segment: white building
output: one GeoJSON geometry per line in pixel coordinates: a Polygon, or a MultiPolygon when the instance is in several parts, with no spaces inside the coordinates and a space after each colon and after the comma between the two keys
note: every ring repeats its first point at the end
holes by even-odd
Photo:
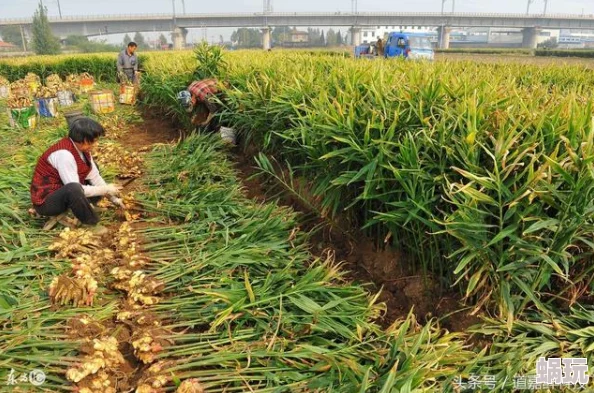
{"type": "Polygon", "coordinates": [[[374,26],[370,27],[364,28],[361,31],[361,43],[372,43],[377,41],[378,37],[384,39],[387,34],[391,32],[400,32],[400,31],[408,33],[432,33],[436,32],[437,28],[436,27],[414,26],[374,26]]]}
{"type": "Polygon", "coordinates": [[[594,47],[594,31],[586,30],[561,30],[560,35],[558,38],[559,47],[565,49],[577,48],[594,47]]]}

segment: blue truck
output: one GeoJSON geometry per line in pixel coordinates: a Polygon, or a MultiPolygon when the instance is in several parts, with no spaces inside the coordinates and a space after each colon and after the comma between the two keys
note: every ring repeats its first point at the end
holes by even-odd
{"type": "Polygon", "coordinates": [[[390,58],[404,58],[414,60],[420,59],[429,60],[434,60],[434,51],[428,36],[423,34],[417,33],[391,32],[386,36],[383,53],[376,53],[374,44],[364,44],[360,45],[355,48],[355,58],[375,58],[379,57],[390,58]]]}

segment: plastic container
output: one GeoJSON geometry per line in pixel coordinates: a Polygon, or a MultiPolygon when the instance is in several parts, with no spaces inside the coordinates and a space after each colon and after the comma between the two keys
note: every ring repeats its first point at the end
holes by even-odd
{"type": "Polygon", "coordinates": [[[79,87],[80,91],[85,93],[93,90],[94,86],[94,80],[91,78],[81,78],[79,85],[79,87]]]}
{"type": "Polygon", "coordinates": [[[225,127],[220,127],[220,132],[221,138],[224,142],[229,143],[235,145],[236,143],[236,134],[234,129],[225,127]]]}
{"type": "Polygon", "coordinates": [[[42,117],[56,117],[58,112],[57,107],[58,109],[58,99],[54,97],[50,98],[39,98],[35,100],[38,114],[42,117]]]}
{"type": "Polygon", "coordinates": [[[69,127],[70,127],[75,120],[79,118],[84,116],[83,110],[79,108],[72,108],[64,112],[64,116],[66,120],[69,127]]]}
{"type": "Polygon", "coordinates": [[[74,94],[70,91],[58,91],[57,96],[59,103],[60,107],[69,107],[73,105],[74,103],[74,94]]]}
{"type": "Polygon", "coordinates": [[[10,95],[10,86],[5,85],[1,85],[3,86],[0,86],[0,99],[7,99],[10,95]]]}
{"type": "Polygon", "coordinates": [[[98,90],[90,92],[90,101],[93,112],[97,114],[101,114],[110,113],[114,111],[115,107],[114,95],[112,91],[108,90],[98,90]]]}
{"type": "Polygon", "coordinates": [[[35,106],[30,107],[22,108],[9,109],[10,119],[10,123],[11,127],[16,128],[23,128],[32,129],[36,127],[37,123],[37,112],[35,106]]]}
{"type": "Polygon", "coordinates": [[[122,85],[120,86],[120,90],[119,103],[121,104],[130,105],[134,105],[136,101],[136,86],[122,85]]]}

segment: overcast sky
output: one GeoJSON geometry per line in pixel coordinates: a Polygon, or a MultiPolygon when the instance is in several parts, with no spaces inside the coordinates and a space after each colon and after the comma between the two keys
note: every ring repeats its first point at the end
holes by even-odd
{"type": "MultiPolygon", "coordinates": [[[[172,13],[172,0],[59,0],[63,15],[125,14],[160,13],[172,13]]],[[[262,0],[225,0],[219,1],[197,0],[185,0],[187,13],[234,12],[257,12],[262,10],[262,0]]],[[[441,0],[421,0],[409,1],[387,0],[358,0],[358,11],[389,11],[393,12],[404,11],[441,11],[441,0]]],[[[273,0],[273,10],[279,12],[319,11],[334,12],[339,11],[346,12],[351,10],[351,0],[273,0]]],[[[527,0],[456,0],[456,11],[465,12],[482,12],[523,13],[526,9],[527,0]]],[[[28,17],[32,15],[39,0],[0,0],[0,18],[7,18],[28,17]]],[[[594,0],[550,0],[548,8],[551,13],[557,13],[594,14],[594,0]]],[[[50,15],[58,15],[58,0],[42,0],[48,9],[50,15]]],[[[534,0],[530,11],[542,13],[544,4],[544,0],[534,0]]],[[[181,13],[182,5],[181,0],[175,0],[177,10],[181,13]]],[[[451,10],[452,0],[446,0],[446,9],[451,10]]]]}

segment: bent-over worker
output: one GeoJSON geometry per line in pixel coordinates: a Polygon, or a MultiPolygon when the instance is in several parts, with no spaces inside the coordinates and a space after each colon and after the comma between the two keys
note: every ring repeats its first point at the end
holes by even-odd
{"type": "Polygon", "coordinates": [[[93,230],[100,234],[107,232],[106,228],[98,225],[99,219],[91,204],[100,200],[102,196],[107,196],[115,206],[124,207],[123,201],[116,196],[121,190],[120,186],[106,183],[102,177],[91,155],[92,150],[105,131],[101,124],[89,118],[83,117],[73,120],[69,130],[69,135],[48,148],[39,159],[35,169],[30,189],[32,203],[36,212],[43,216],[58,216],[70,209],[78,220],[85,226],[94,226],[93,230]]]}
{"type": "Polygon", "coordinates": [[[138,60],[135,52],[137,48],[137,44],[135,42],[131,42],[126,46],[128,47],[120,52],[117,61],[118,82],[122,83],[128,81],[133,83],[137,83],[138,64],[138,60]]]}
{"type": "MultiPolygon", "coordinates": [[[[217,119],[209,123],[210,119],[214,119],[221,106],[217,99],[220,100],[223,98],[223,94],[220,88],[219,83],[216,79],[210,78],[192,82],[187,89],[178,93],[178,100],[188,113],[192,113],[198,104],[202,104],[209,110],[209,119],[203,123],[208,123],[208,127],[209,131],[218,131],[219,127],[217,119]]],[[[192,123],[198,125],[198,118],[195,114],[192,118],[192,123]]]]}
{"type": "Polygon", "coordinates": [[[201,121],[198,114],[194,114],[191,120],[193,125],[200,126],[206,126],[207,132],[217,132],[221,134],[221,138],[225,141],[235,145],[236,141],[235,131],[231,128],[221,126],[219,116],[216,116],[221,109],[225,98],[222,88],[228,88],[229,84],[225,82],[221,84],[218,80],[211,78],[192,82],[187,89],[178,93],[177,98],[179,103],[185,108],[188,113],[192,113],[200,103],[208,109],[208,117],[205,121],[201,121]]]}

